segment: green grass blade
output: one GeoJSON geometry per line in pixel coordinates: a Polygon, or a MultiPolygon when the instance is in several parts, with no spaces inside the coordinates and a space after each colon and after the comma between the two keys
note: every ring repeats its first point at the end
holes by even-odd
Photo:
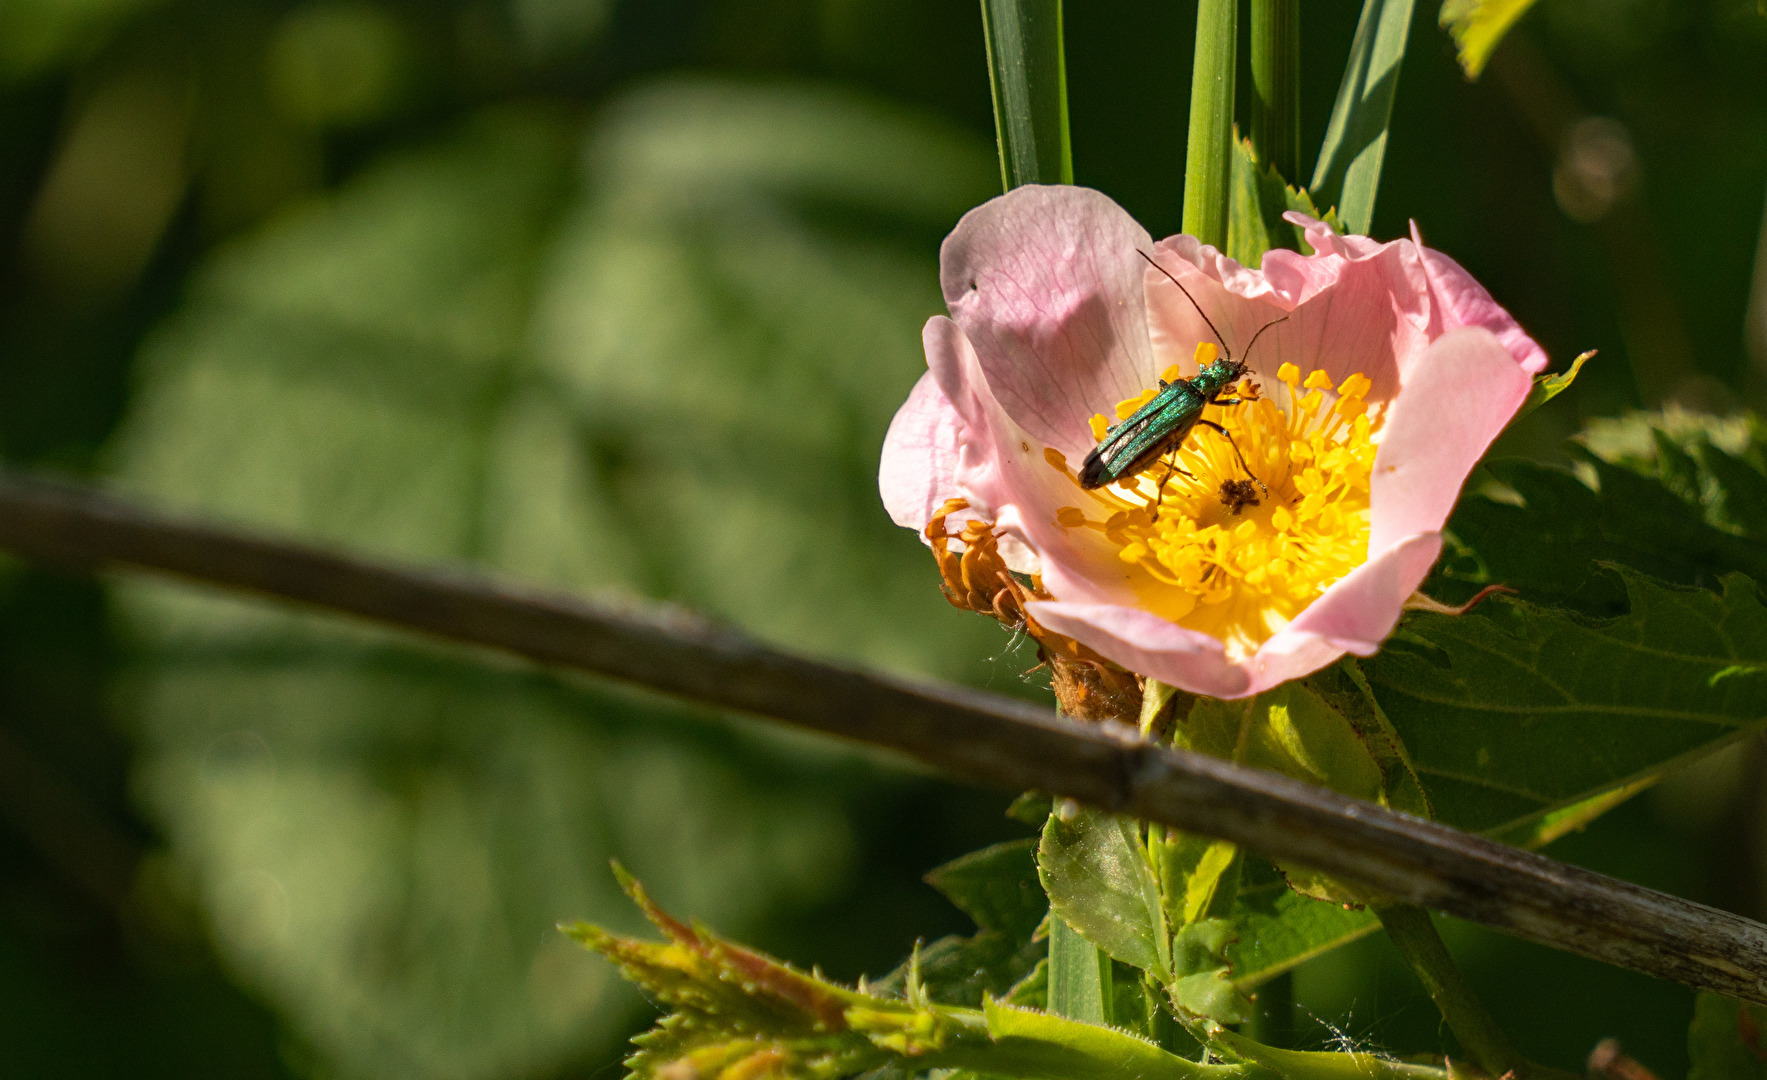
{"type": "Polygon", "coordinates": [[[1254,93],[1251,105],[1251,141],[1259,163],[1271,166],[1284,178],[1297,178],[1300,174],[1300,35],[1299,30],[1300,0],[1252,0],[1250,13],[1251,65],[1254,93]]]}
{"type": "Polygon", "coordinates": [[[1109,956],[1059,918],[1052,918],[1050,922],[1049,951],[1049,1012],[1074,1020],[1101,1025],[1109,1023],[1114,1013],[1112,965],[1109,956]]]}
{"type": "Polygon", "coordinates": [[[1366,0],[1309,191],[1320,206],[1336,205],[1339,219],[1349,233],[1366,233],[1371,223],[1387,139],[1387,131],[1414,5],[1413,0],[1366,0]]]}
{"type": "Polygon", "coordinates": [[[1073,183],[1066,91],[1061,0],[981,0],[1003,183],[1006,190],[1025,184],[1073,183]]]}
{"type": "Polygon", "coordinates": [[[1198,13],[1189,123],[1183,211],[1183,231],[1208,244],[1224,249],[1226,243],[1232,159],[1232,127],[1236,72],[1237,0],[1201,0],[1198,13]]]}

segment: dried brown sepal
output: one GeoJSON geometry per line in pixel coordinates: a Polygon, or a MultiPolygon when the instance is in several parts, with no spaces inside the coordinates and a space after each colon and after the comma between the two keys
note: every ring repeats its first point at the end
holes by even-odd
{"type": "Polygon", "coordinates": [[[940,571],[944,595],[955,607],[988,615],[1014,631],[1023,632],[1038,644],[1040,660],[1051,669],[1052,686],[1063,714],[1083,721],[1117,720],[1134,725],[1140,713],[1142,693],[1139,679],[1073,639],[1043,627],[1025,610],[1026,601],[1054,599],[1035,576],[1027,579],[1014,575],[1000,555],[993,523],[972,518],[954,535],[946,528],[949,516],[969,507],[964,499],[951,499],[930,519],[925,532],[940,571]],[[961,551],[952,550],[953,539],[961,545],[961,551]]]}

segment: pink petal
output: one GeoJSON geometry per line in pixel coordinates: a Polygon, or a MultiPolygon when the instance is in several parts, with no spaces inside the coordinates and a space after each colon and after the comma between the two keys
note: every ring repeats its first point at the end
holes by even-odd
{"type": "Polygon", "coordinates": [[[1395,626],[1404,604],[1422,581],[1440,554],[1440,533],[1411,536],[1344,577],[1243,663],[1229,661],[1219,640],[1161,618],[1141,608],[1110,604],[1039,601],[1026,605],[1033,617],[1046,627],[1081,642],[1126,668],[1197,694],[1226,699],[1246,697],[1323,668],[1347,652],[1370,656],[1395,626]]]}
{"type": "Polygon", "coordinates": [[[1250,672],[1227,660],[1220,640],[1186,628],[1139,608],[1122,605],[1057,601],[1034,601],[1025,605],[1031,616],[1047,628],[1083,643],[1127,669],[1195,693],[1218,698],[1233,698],[1252,693],[1250,672]]]}
{"type": "Polygon", "coordinates": [[[974,516],[994,522],[1010,567],[1025,573],[1046,573],[1056,564],[1055,576],[1077,596],[1119,598],[1128,594],[1115,584],[1123,566],[1110,542],[1091,529],[1064,529],[1055,519],[1062,506],[1088,505],[1089,496],[1071,478],[1048,464],[1043,447],[1011,418],[994,398],[977,353],[962,329],[948,318],[933,317],[922,331],[931,374],[966,428],[953,474],[957,493],[970,502],[974,516]]]}
{"type": "Polygon", "coordinates": [[[1245,359],[1267,387],[1283,363],[1293,363],[1304,373],[1321,368],[1336,383],[1359,371],[1374,383],[1367,397],[1374,404],[1397,395],[1407,359],[1427,345],[1428,293],[1422,269],[1406,243],[1335,245],[1326,253],[1309,257],[1276,249],[1265,254],[1262,272],[1247,271],[1191,238],[1180,236],[1160,242],[1155,256],[1197,301],[1195,305],[1169,280],[1151,268],[1147,277],[1149,322],[1158,363],[1178,362],[1190,373],[1189,356],[1197,341],[1215,337],[1196,309],[1200,306],[1233,355],[1245,359]]]}
{"type": "Polygon", "coordinates": [[[1307,638],[1327,644],[1339,654],[1349,652],[1361,656],[1372,655],[1395,626],[1404,605],[1421,584],[1440,555],[1442,536],[1437,531],[1407,536],[1374,557],[1331,586],[1286,627],[1264,643],[1252,662],[1259,670],[1258,685],[1263,689],[1317,669],[1318,664],[1297,672],[1285,657],[1308,653],[1307,638]]]}
{"type": "Polygon", "coordinates": [[[1548,359],[1542,348],[1522,330],[1511,315],[1495,302],[1488,291],[1450,257],[1423,246],[1417,227],[1414,221],[1411,227],[1413,241],[1420,253],[1433,301],[1431,336],[1438,337],[1457,326],[1480,326],[1494,333],[1520,366],[1531,375],[1545,371],[1548,359]]]}
{"type": "Polygon", "coordinates": [[[1530,392],[1531,377],[1493,334],[1480,326],[1454,328],[1430,346],[1414,364],[1401,396],[1391,405],[1371,476],[1371,552],[1383,551],[1408,535],[1439,530],[1446,520],[1469,473],[1530,392]]]}
{"type": "Polygon", "coordinates": [[[941,248],[941,281],[948,308],[975,348],[994,395],[1009,416],[1038,442],[1074,458],[1092,448],[1088,418],[1150,386],[1155,376],[1144,318],[1141,251],[1151,250],[1150,236],[1123,210],[1100,192],[1069,186],[1025,186],[986,203],[963,218],[941,248]]]}
{"type": "Polygon", "coordinates": [[[921,532],[942,505],[957,494],[956,477],[960,453],[966,438],[964,424],[930,371],[922,375],[892,421],[883,445],[879,473],[879,489],[885,506],[895,524],[921,532]]]}

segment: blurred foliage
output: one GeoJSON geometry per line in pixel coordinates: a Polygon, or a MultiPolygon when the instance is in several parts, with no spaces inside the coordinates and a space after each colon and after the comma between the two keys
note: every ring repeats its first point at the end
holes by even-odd
{"type": "MultiPolygon", "coordinates": [[[[922,549],[875,505],[875,452],[888,418],[921,368],[917,328],[938,307],[935,246],[960,213],[998,185],[979,11],[935,0],[12,0],[0,6],[0,448],[8,462],[98,475],[161,502],[408,560],[471,562],[539,585],[688,604],[796,648],[1025,692],[1027,659],[988,623],[945,608],[922,549]]],[[[671,907],[844,978],[887,970],[915,939],[969,929],[915,876],[1010,831],[999,799],[907,777],[873,760],[595,686],[307,616],[155,586],[108,588],[8,566],[0,593],[0,1074],[584,1076],[614,1061],[638,1002],[547,928],[561,917],[629,926],[604,860],[619,853],[671,907]]],[[[1576,386],[1506,436],[1508,451],[1550,457],[1585,418],[1672,399],[1708,409],[1761,400],[1743,323],[1767,169],[1767,25],[1752,0],[1539,0],[1469,85],[1430,4],[1417,5],[1373,232],[1401,236],[1409,220],[1485,282],[1558,359],[1601,348],[1576,386]]],[[[1161,235],[1177,230],[1194,5],[1067,5],[1074,168],[1161,235]]],[[[1529,1056],[1570,1067],[1606,1033],[1668,1078],[1682,1073],[1692,994],[1460,927],[1451,941],[1529,1056]]],[[[1555,853],[1655,886],[1761,914],[1761,802],[1738,753],[1557,843],[1555,853]]],[[[1430,1048],[1446,1036],[1385,942],[1374,938],[1301,966],[1295,977],[1298,1039],[1430,1048]]],[[[1759,534],[1746,439],[1703,421],[1611,451],[1589,436],[1603,462],[1657,460],[1686,524],[1716,546],[1759,534]]],[[[1303,146],[1319,146],[1358,12],[1348,3],[1306,5],[1303,146]]]]}

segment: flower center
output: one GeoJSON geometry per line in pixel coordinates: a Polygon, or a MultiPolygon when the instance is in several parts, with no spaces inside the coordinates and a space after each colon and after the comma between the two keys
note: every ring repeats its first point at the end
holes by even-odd
{"type": "MultiPolygon", "coordinates": [[[[1329,399],[1333,381],[1319,369],[1302,380],[1295,365],[1283,364],[1275,397],[1261,396],[1248,379],[1218,395],[1242,403],[1206,406],[1201,417],[1224,430],[1198,423],[1178,447],[1138,475],[1086,494],[1081,506],[1061,507],[1056,518],[1062,527],[1097,529],[1116,546],[1118,557],[1133,570],[1143,605],[1157,614],[1222,640],[1230,660],[1244,660],[1330,586],[1367,559],[1370,480],[1383,408],[1376,406],[1373,419],[1364,398],[1372,383],[1361,372],[1346,378],[1329,399]]],[[[1151,389],[1115,408],[1119,419],[1126,419],[1159,392],[1151,389]]],[[[1196,350],[1199,369],[1215,357],[1207,342],[1196,350]]],[[[1060,453],[1048,449],[1049,463],[1073,477],[1060,453]]],[[[1095,415],[1092,433],[1103,442],[1107,420],[1095,415]]],[[[1175,366],[1162,376],[1169,382],[1179,377],[1175,366]]]]}

